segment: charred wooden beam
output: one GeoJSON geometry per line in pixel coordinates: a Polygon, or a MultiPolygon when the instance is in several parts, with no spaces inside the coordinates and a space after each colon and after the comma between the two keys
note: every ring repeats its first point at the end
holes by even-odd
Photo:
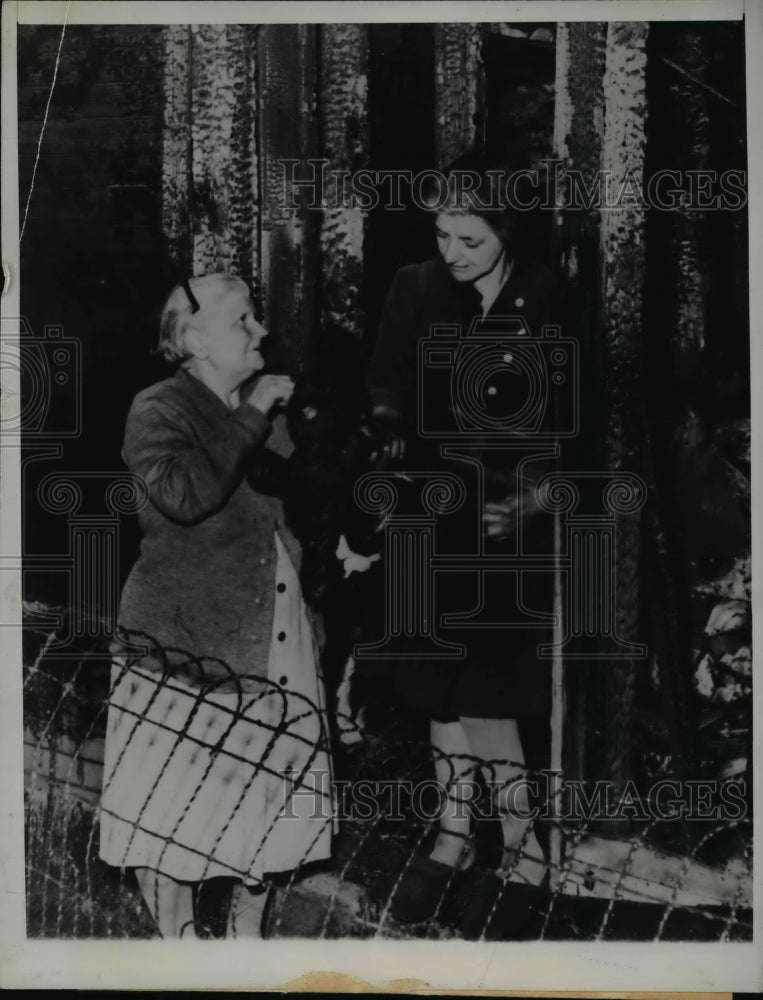
{"type": "MultiPolygon", "coordinates": [[[[698,412],[697,387],[704,396],[701,374],[712,354],[713,317],[718,315],[717,291],[730,286],[723,274],[725,245],[746,247],[746,236],[737,241],[718,224],[719,214],[682,199],[653,223],[652,291],[651,312],[655,328],[651,335],[649,413],[657,473],[659,531],[649,530],[655,545],[654,568],[661,586],[661,600],[652,613],[655,653],[655,687],[662,714],[672,772],[680,776],[689,773],[698,751],[698,731],[692,718],[692,683],[695,625],[691,594],[706,541],[696,542],[707,530],[702,521],[707,505],[684,492],[697,472],[697,457],[702,453],[703,423],[698,412]],[[670,394],[664,393],[667,381],[661,370],[669,372],[670,394]]],[[[702,82],[718,73],[718,51],[707,32],[689,23],[654,28],[653,51],[662,65],[655,69],[654,100],[659,86],[659,105],[654,109],[655,135],[654,170],[668,165],[682,176],[716,167],[733,153],[728,140],[733,136],[735,114],[729,103],[702,82]]],[[[746,282],[747,268],[738,269],[746,282]]]]}
{"type": "MultiPolygon", "coordinates": [[[[576,469],[602,468],[599,430],[603,409],[595,389],[602,366],[599,329],[600,297],[600,215],[595,205],[583,203],[574,188],[565,183],[569,174],[588,179],[598,178],[600,169],[604,96],[602,86],[605,63],[606,24],[576,22],[557,25],[554,139],[554,151],[561,163],[557,193],[559,212],[557,219],[558,252],[567,283],[574,328],[564,332],[579,338],[582,376],[579,397],[579,433],[570,459],[576,469]],[[595,391],[582,392],[583,381],[595,391]]],[[[564,772],[571,778],[587,779],[599,769],[601,735],[600,678],[605,670],[596,663],[581,662],[565,674],[566,723],[563,744],[564,772]]]]}
{"type": "Polygon", "coordinates": [[[193,187],[192,191],[193,259],[195,274],[219,270],[249,274],[253,268],[256,225],[256,175],[252,105],[254,99],[253,30],[247,25],[205,25],[194,25],[191,70],[192,110],[191,125],[193,187]]]}
{"type": "Polygon", "coordinates": [[[191,271],[191,248],[189,211],[191,147],[190,130],[191,104],[190,71],[191,47],[191,28],[186,25],[167,25],[164,31],[164,107],[162,169],[162,226],[167,246],[168,255],[175,268],[181,273],[191,271]]]}
{"type": "MultiPolygon", "coordinates": [[[[674,342],[674,364],[682,382],[696,372],[706,342],[708,306],[708,255],[706,246],[708,214],[694,205],[671,212],[672,232],[670,238],[676,295],[674,306],[675,337],[674,342]]],[[[711,99],[706,91],[685,75],[675,75],[668,89],[667,99],[675,107],[672,166],[680,170],[702,170],[709,168],[711,149],[709,103],[711,99]]],[[[710,42],[706,33],[688,27],[676,33],[671,55],[687,70],[701,79],[707,76],[711,57],[710,42]]]]}
{"type": "MultiPolygon", "coordinates": [[[[648,26],[645,22],[609,23],[605,54],[602,169],[613,184],[619,206],[615,210],[602,209],[601,242],[603,293],[602,329],[607,360],[607,409],[610,416],[607,431],[608,469],[643,472],[644,431],[639,373],[642,347],[642,307],[644,280],[644,207],[641,199],[644,183],[646,99],[646,45],[648,26]]],[[[618,637],[628,642],[637,640],[640,610],[639,579],[639,515],[622,514],[617,521],[617,567],[615,585],[618,637]]],[[[632,661],[617,661],[609,666],[608,690],[611,714],[610,773],[614,781],[622,785],[630,775],[630,759],[634,740],[633,715],[637,664],[632,661]]]]}
{"type": "Polygon", "coordinates": [[[435,133],[437,166],[443,167],[484,138],[485,81],[482,60],[483,27],[479,24],[469,23],[435,24],[435,133]]]}
{"type": "Polygon", "coordinates": [[[246,25],[170,26],[165,29],[165,116],[163,166],[163,222],[171,256],[181,270],[200,274],[223,270],[253,278],[259,270],[257,256],[257,159],[254,110],[256,101],[254,27],[246,25]]]}
{"type": "Polygon", "coordinates": [[[362,296],[363,288],[363,254],[368,212],[352,203],[351,191],[339,180],[369,166],[368,110],[367,106],[369,49],[368,26],[361,24],[325,24],[320,29],[320,115],[322,131],[322,158],[328,161],[328,170],[336,175],[337,181],[329,186],[324,206],[321,230],[322,276],[321,317],[323,324],[341,326],[359,337],[364,329],[362,296]]]}
{"type": "MultiPolygon", "coordinates": [[[[595,184],[600,176],[604,98],[602,85],[605,63],[606,24],[592,22],[560,23],[557,28],[556,99],[554,129],[555,152],[562,162],[561,181],[566,177],[566,169],[577,171],[576,175],[595,184]]],[[[562,216],[561,255],[568,282],[577,295],[578,304],[587,322],[579,331],[588,341],[589,348],[594,348],[599,301],[598,288],[598,262],[600,215],[594,203],[588,206],[578,195],[585,193],[574,187],[568,189],[571,202],[562,216]]]]}
{"type": "MultiPolygon", "coordinates": [[[[564,196],[567,200],[560,216],[560,251],[571,287],[581,347],[583,382],[580,388],[582,432],[574,459],[582,469],[604,468],[640,472],[643,431],[638,404],[638,369],[641,347],[641,313],[644,270],[644,220],[640,195],[644,169],[645,135],[646,23],[560,24],[557,34],[557,103],[555,121],[555,147],[563,162],[564,196]],[[607,210],[607,184],[616,191],[626,191],[618,210],[607,210]]],[[[571,772],[590,778],[606,759],[606,776],[621,783],[628,777],[631,751],[635,663],[615,660],[601,667],[593,665],[577,671],[571,694],[572,728],[585,736],[577,741],[571,772]]],[[[638,628],[639,521],[625,514],[618,522],[618,559],[614,584],[618,611],[618,638],[633,642],[638,628]]]]}
{"type": "Polygon", "coordinates": [[[260,26],[258,37],[259,80],[260,187],[261,199],[260,256],[266,326],[276,342],[278,361],[294,374],[305,370],[308,339],[315,328],[318,311],[318,278],[320,262],[320,195],[316,200],[314,188],[290,184],[288,177],[304,178],[311,173],[307,160],[318,158],[319,146],[316,94],[317,62],[317,25],[274,25],[260,26]],[[291,173],[286,161],[290,161],[297,174],[291,173]]]}

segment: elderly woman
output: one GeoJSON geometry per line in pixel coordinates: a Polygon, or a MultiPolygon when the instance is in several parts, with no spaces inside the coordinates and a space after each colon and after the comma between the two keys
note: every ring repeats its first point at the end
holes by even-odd
{"type": "MultiPolygon", "coordinates": [[[[433,326],[459,328],[466,338],[476,318],[495,333],[503,317],[513,318],[514,336],[538,334],[554,317],[557,282],[551,270],[524,254],[517,213],[511,211],[500,165],[477,151],[454,163],[447,174],[447,190],[433,189],[430,194],[438,257],[397,271],[387,299],[367,379],[376,418],[388,426],[392,456],[404,457],[404,468],[425,470],[448,469],[461,477],[472,499],[479,494],[472,457],[484,470],[486,503],[481,513],[485,552],[498,554],[521,534],[523,551],[551,553],[548,517],[539,513],[533,483],[554,466],[547,455],[532,460],[533,440],[528,432],[524,454],[521,429],[502,441],[493,434],[479,443],[473,434],[461,440],[470,452],[465,461],[442,457],[441,441],[420,435],[420,418],[436,425],[438,412],[446,424],[462,401],[452,396],[456,383],[431,379],[432,372],[417,373],[418,344],[431,339],[433,326]]],[[[455,875],[471,866],[474,858],[470,811],[465,801],[473,791],[474,766],[480,766],[495,795],[503,834],[503,856],[492,885],[467,915],[463,933],[478,936],[508,875],[536,885],[544,878],[545,861],[529,817],[525,756],[517,720],[523,719],[544,727],[550,684],[547,662],[536,657],[537,644],[551,637],[541,628],[499,626],[518,610],[550,614],[553,592],[549,574],[524,574],[519,586],[506,575],[476,591],[474,573],[436,575],[437,614],[470,611],[470,596],[482,620],[498,623],[478,630],[442,628],[442,639],[464,641],[466,660],[417,660],[415,650],[395,668],[395,688],[409,707],[428,715],[437,779],[448,792],[449,804],[441,816],[439,832],[429,855],[415,855],[393,896],[391,910],[400,921],[423,921],[435,912],[455,875]]],[[[502,413],[518,412],[528,389],[518,365],[506,354],[489,384],[477,386],[494,425],[502,413]]],[[[461,517],[443,518],[436,544],[439,552],[460,552],[476,521],[468,504],[461,517]]]]}
{"type": "Polygon", "coordinates": [[[101,859],[114,866],[133,868],[144,897],[162,936],[221,936],[237,927],[231,913],[232,888],[236,885],[239,915],[248,909],[247,931],[257,935],[264,897],[262,876],[330,856],[331,809],[316,808],[316,796],[329,795],[329,764],[322,689],[313,626],[299,587],[300,548],[283,521],[281,500],[255,488],[257,463],[271,451],[288,455],[289,443],[278,408],[293,394],[291,378],[268,372],[251,381],[264,365],[260,347],[266,332],[256,319],[248,285],[233,276],[214,274],[185,281],[170,294],[161,317],[160,352],[178,366],[174,375],[137,394],[127,418],[123,454],[128,467],[145,481],[149,499],[139,515],[142,548],[122,593],[107,728],[100,842],[101,859]]]}

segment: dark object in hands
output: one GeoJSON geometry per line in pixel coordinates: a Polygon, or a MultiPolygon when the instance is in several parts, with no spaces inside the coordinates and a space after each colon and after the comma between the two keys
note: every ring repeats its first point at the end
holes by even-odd
{"type": "Polygon", "coordinates": [[[296,448],[289,461],[289,487],[284,502],[286,520],[303,546],[302,587],[306,600],[314,607],[324,609],[332,594],[337,592],[343,581],[343,565],[336,555],[339,538],[343,533],[352,551],[366,555],[379,550],[380,546],[376,518],[361,512],[354,502],[353,489],[358,476],[371,468],[370,457],[377,446],[371,432],[362,420],[353,424],[350,416],[342,412],[342,405],[325,393],[315,392],[295,395],[287,411],[290,432],[296,448]]]}
{"type": "Polygon", "coordinates": [[[246,467],[246,475],[249,485],[257,492],[284,500],[288,492],[289,462],[282,456],[266,448],[258,448],[251,454],[246,467]]]}
{"type": "Polygon", "coordinates": [[[250,486],[258,492],[278,497],[283,501],[286,522],[299,540],[303,551],[300,579],[304,597],[315,609],[324,609],[332,593],[336,593],[343,581],[343,566],[336,553],[340,535],[344,534],[352,551],[368,555],[380,549],[376,518],[360,511],[354,503],[353,490],[357,477],[372,467],[370,459],[379,446],[378,437],[366,421],[356,416],[354,426],[350,415],[342,412],[342,405],[326,393],[314,391],[296,393],[287,409],[287,421],[295,449],[288,460],[265,448],[255,449],[244,471],[250,486]]]}
{"type": "Polygon", "coordinates": [[[367,433],[374,443],[374,455],[377,468],[384,468],[388,465],[399,461],[405,456],[405,441],[401,428],[403,423],[400,415],[394,408],[384,405],[377,405],[366,419],[365,427],[367,433]]]}

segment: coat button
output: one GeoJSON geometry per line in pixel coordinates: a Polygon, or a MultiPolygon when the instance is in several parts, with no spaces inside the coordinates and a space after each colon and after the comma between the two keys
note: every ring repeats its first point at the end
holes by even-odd
{"type": "Polygon", "coordinates": [[[284,641],[286,637],[286,632],[282,631],[278,633],[277,637],[278,641],[284,641]]]}
{"type": "Polygon", "coordinates": [[[515,301],[515,303],[514,303],[516,307],[520,308],[524,306],[525,302],[524,298],[520,297],[518,297],[515,301]]]}
{"type": "Polygon", "coordinates": [[[286,590],[286,585],[282,582],[281,582],[277,584],[277,588],[276,588],[279,593],[284,593],[286,590]]]}

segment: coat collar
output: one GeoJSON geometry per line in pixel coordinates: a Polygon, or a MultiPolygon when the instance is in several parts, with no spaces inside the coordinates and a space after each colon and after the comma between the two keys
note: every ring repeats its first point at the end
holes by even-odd
{"type": "MultiPolygon", "coordinates": [[[[458,303],[461,310],[470,317],[482,314],[482,303],[479,293],[473,284],[459,282],[455,280],[441,258],[437,256],[434,260],[448,296],[458,303]]],[[[521,258],[516,260],[509,276],[503,285],[486,315],[513,314],[516,310],[516,299],[524,288],[529,264],[521,258]]]]}
{"type": "Polygon", "coordinates": [[[174,374],[173,381],[178,390],[186,397],[190,399],[197,405],[211,414],[227,414],[231,412],[224,402],[206,385],[181,365],[174,374]]]}

